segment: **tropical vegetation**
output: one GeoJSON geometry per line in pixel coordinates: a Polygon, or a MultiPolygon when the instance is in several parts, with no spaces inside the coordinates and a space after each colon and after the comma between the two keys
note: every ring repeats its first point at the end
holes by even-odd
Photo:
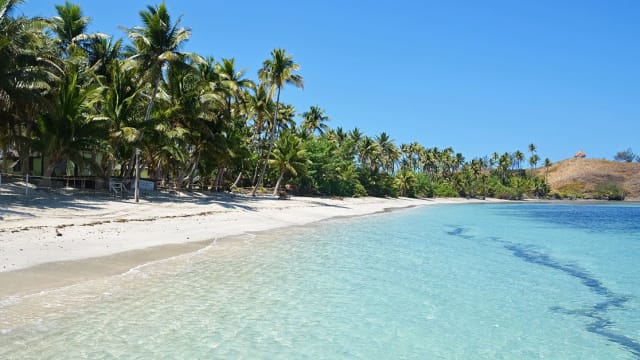
{"type": "MultiPolygon", "coordinates": [[[[87,33],[90,23],[79,6],[69,2],[56,6],[57,16],[49,19],[14,16],[15,8],[22,0],[0,0],[0,149],[2,156],[2,172],[16,171],[42,175],[46,183],[52,177],[70,175],[93,175],[107,180],[115,176],[131,179],[139,171],[162,187],[182,189],[197,187],[214,191],[245,188],[255,195],[270,187],[275,195],[283,188],[302,194],[334,196],[403,196],[422,197],[445,196],[520,198],[524,196],[546,196],[550,190],[545,179],[534,170],[541,161],[535,144],[529,144],[528,172],[525,154],[519,150],[470,159],[450,148],[426,147],[416,142],[397,144],[387,132],[369,136],[359,129],[330,128],[327,112],[317,104],[307,109],[296,109],[285,101],[282,91],[285,87],[302,88],[304,79],[292,54],[281,48],[274,49],[263,62],[254,82],[232,59],[215,59],[209,55],[184,52],[184,45],[191,35],[190,29],[180,25],[181,19],[172,17],[165,3],[145,7],[139,12],[141,24],[125,29],[126,40],[99,33],[87,33]],[[40,159],[40,170],[34,165],[36,157],[40,159]]],[[[552,164],[546,158],[545,169],[552,164]]]]}

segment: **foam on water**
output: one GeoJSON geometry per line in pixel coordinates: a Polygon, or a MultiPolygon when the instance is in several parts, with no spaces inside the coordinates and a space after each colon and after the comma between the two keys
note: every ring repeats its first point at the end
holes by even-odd
{"type": "Polygon", "coordinates": [[[532,204],[502,205],[433,206],[360,218],[336,220],[317,225],[219,241],[201,251],[142,266],[124,274],[0,304],[0,359],[54,358],[373,358],[494,358],[631,359],[640,357],[640,271],[637,266],[640,255],[639,206],[576,206],[532,204]]]}

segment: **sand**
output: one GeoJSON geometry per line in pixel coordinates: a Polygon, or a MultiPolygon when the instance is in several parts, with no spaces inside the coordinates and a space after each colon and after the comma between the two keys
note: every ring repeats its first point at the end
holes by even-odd
{"type": "Polygon", "coordinates": [[[34,191],[28,196],[15,192],[10,192],[5,188],[0,194],[0,297],[64,285],[100,276],[122,273],[139,264],[164,258],[180,253],[191,252],[208,245],[213,240],[241,234],[302,225],[338,217],[367,215],[387,210],[427,205],[485,201],[457,199],[434,199],[332,198],[293,197],[283,201],[272,197],[250,197],[245,195],[192,193],[179,195],[155,194],[146,196],[137,204],[131,199],[116,199],[105,196],[81,196],[71,193],[34,191]]]}

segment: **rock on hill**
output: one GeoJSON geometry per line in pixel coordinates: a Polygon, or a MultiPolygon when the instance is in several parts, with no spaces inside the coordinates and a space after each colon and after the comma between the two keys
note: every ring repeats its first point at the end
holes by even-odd
{"type": "Polygon", "coordinates": [[[593,198],[596,188],[605,184],[615,184],[623,188],[625,192],[627,200],[640,200],[640,163],[624,163],[605,160],[581,158],[574,158],[561,161],[553,164],[546,172],[544,168],[537,169],[539,174],[544,176],[545,172],[547,176],[547,180],[550,185],[553,192],[571,197],[576,197],[593,198]]]}

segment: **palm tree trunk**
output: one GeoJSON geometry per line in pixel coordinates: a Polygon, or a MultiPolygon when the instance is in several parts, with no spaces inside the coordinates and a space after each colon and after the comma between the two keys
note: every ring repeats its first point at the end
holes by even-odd
{"type": "Polygon", "coordinates": [[[226,171],[226,167],[220,166],[219,165],[214,186],[214,190],[215,192],[219,192],[220,190],[222,180],[226,171]]]}
{"type": "Polygon", "coordinates": [[[271,132],[269,142],[269,146],[267,154],[257,181],[251,194],[252,196],[256,196],[257,189],[262,186],[265,172],[266,172],[266,168],[274,146],[275,140],[275,136],[277,125],[277,117],[279,109],[280,87],[278,87],[277,97],[276,104],[271,132]]]}
{"type": "MultiPolygon", "coordinates": [[[[161,78],[159,74],[155,80],[155,81],[151,98],[145,114],[144,123],[148,122],[150,118],[151,112],[155,102],[155,98],[157,94],[159,87],[161,78]]],[[[135,183],[134,196],[135,202],[139,202],[139,186],[140,174],[139,167],[137,165],[135,175],[135,183]]],[[[144,133],[141,132],[140,137],[138,140],[140,142],[142,141],[144,133]]],[[[135,152],[139,151],[137,147],[135,152]]]]}
{"type": "Polygon", "coordinates": [[[51,159],[44,172],[43,177],[40,183],[42,186],[49,187],[51,186],[51,177],[53,173],[55,170],[56,166],[59,161],[60,160],[58,156],[51,156],[51,159]]]}
{"type": "Polygon", "coordinates": [[[188,185],[190,190],[193,182],[193,175],[196,169],[200,159],[200,154],[201,154],[200,150],[197,150],[197,153],[193,163],[191,169],[188,174],[188,185]]]}
{"type": "Polygon", "coordinates": [[[278,195],[278,191],[281,183],[283,179],[285,172],[284,170],[281,170],[279,177],[277,181],[274,189],[273,196],[277,196],[278,195]]]}
{"type": "Polygon", "coordinates": [[[237,187],[237,185],[239,182],[241,178],[243,172],[241,171],[240,171],[236,179],[232,185],[231,184],[231,188],[237,187]]]}

